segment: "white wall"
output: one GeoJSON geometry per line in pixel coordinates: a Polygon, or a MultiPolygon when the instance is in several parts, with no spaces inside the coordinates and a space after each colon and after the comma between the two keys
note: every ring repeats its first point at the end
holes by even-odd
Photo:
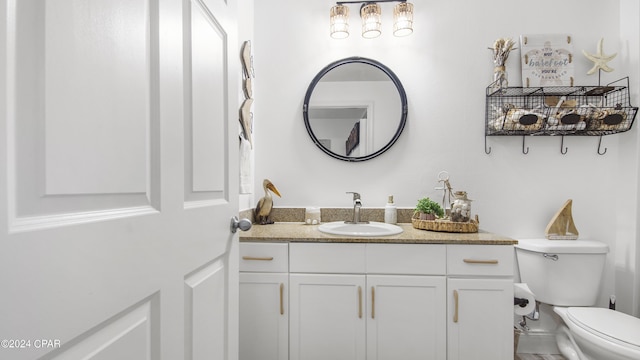
{"type": "MultiPolygon", "coordinates": [[[[623,309],[638,316],[640,312],[640,254],[640,241],[636,240],[640,237],[640,229],[638,222],[640,201],[636,201],[635,207],[627,212],[622,212],[619,217],[618,224],[628,224],[619,227],[618,235],[616,239],[615,266],[615,286],[617,294],[622,294],[622,298],[630,302],[624,305],[623,309]]],[[[628,66],[628,73],[633,81],[631,86],[633,105],[638,106],[640,95],[640,47],[640,25],[637,20],[640,16],[640,4],[635,0],[620,0],[620,38],[621,48],[618,54],[628,66]]],[[[618,198],[621,203],[625,198],[632,199],[639,199],[638,186],[640,182],[640,158],[639,153],[640,133],[636,130],[634,135],[625,137],[620,141],[622,153],[619,161],[621,170],[620,178],[636,179],[636,185],[627,189],[628,193],[618,198]]]]}
{"type": "MultiPolygon", "coordinates": [[[[335,1],[259,0],[254,2],[255,126],[255,195],[245,203],[252,204],[262,195],[262,179],[270,178],[284,196],[275,200],[277,207],[305,206],[348,207],[352,202],[346,191],[360,191],[365,207],[382,207],[388,195],[393,194],[398,206],[411,207],[423,196],[439,198],[437,175],[441,170],[449,171],[454,189],[467,190],[484,229],[516,238],[543,237],[546,224],[566,199],[573,199],[573,214],[581,238],[606,241],[611,248],[600,305],[605,305],[610,293],[618,296],[618,310],[639,314],[638,243],[638,124],[628,133],[604,137],[602,141],[608,152],[603,157],[597,154],[598,137],[565,137],[568,154],[560,155],[560,137],[526,138],[529,155],[522,155],[522,137],[490,137],[487,141],[492,150],[489,156],[484,151],[485,88],[492,78],[491,44],[499,37],[518,38],[522,34],[568,33],[573,35],[576,84],[597,85],[598,77],[585,75],[592,65],[580,51],[595,52],[598,40],[603,36],[605,53],[617,52],[618,56],[610,63],[616,72],[601,74],[604,83],[629,75],[631,79],[632,105],[639,105],[638,36],[638,6],[636,1],[556,0],[521,1],[489,0],[474,2],[459,0],[437,1],[415,0],[414,32],[410,37],[394,38],[391,34],[391,4],[383,4],[383,36],[367,41],[359,36],[358,5],[351,5],[351,36],[343,41],[329,38],[329,10],[335,1]],[[350,56],[361,56],[375,59],[390,67],[403,83],[408,97],[409,113],[407,126],[396,145],[381,157],[362,163],[348,163],[333,159],[321,152],[307,136],[302,117],[302,101],[311,80],[327,63],[350,56]]],[[[511,86],[520,86],[519,50],[515,50],[506,63],[511,86]]]]}

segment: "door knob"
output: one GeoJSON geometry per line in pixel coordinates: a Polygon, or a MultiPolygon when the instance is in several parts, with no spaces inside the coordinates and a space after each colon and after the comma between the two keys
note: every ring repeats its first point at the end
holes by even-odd
{"type": "Polygon", "coordinates": [[[245,231],[249,230],[252,226],[252,225],[251,221],[245,218],[239,220],[237,216],[233,216],[231,219],[231,232],[234,233],[239,229],[243,231],[245,231]]]}

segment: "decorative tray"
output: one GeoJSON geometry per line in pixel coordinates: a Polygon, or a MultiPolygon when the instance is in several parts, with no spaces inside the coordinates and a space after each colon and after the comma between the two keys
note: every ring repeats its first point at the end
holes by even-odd
{"type": "Polygon", "coordinates": [[[468,222],[454,222],[447,219],[425,220],[419,220],[419,214],[414,214],[412,218],[412,224],[414,228],[422,230],[457,233],[473,233],[478,232],[479,224],[478,214],[474,218],[468,222]]]}

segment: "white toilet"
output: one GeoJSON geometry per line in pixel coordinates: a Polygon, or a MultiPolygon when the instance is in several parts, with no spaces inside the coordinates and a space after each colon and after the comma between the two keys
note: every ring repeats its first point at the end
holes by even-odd
{"type": "Polygon", "coordinates": [[[591,307],[596,303],[601,282],[608,246],[597,241],[573,240],[524,239],[515,246],[521,282],[526,282],[538,301],[552,306],[554,311],[565,323],[560,325],[556,337],[558,347],[564,356],[571,360],[640,360],[640,319],[623,313],[604,308],[591,307]]]}

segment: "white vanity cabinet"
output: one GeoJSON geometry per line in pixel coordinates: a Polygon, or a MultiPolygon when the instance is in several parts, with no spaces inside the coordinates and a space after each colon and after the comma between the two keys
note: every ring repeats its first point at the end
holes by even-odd
{"type": "Polygon", "coordinates": [[[446,254],[444,245],[354,244],[306,244],[292,243],[290,247],[290,309],[290,360],[323,359],[366,360],[425,359],[446,359],[446,254]]]}
{"type": "Polygon", "coordinates": [[[290,278],[291,289],[290,296],[290,359],[311,360],[311,359],[360,360],[366,360],[365,335],[365,308],[364,297],[365,279],[364,275],[328,274],[297,274],[291,273],[290,278]]]}
{"type": "Polygon", "coordinates": [[[513,287],[514,255],[513,246],[467,245],[449,245],[447,255],[448,277],[447,283],[448,301],[448,360],[486,359],[490,360],[513,359],[513,330],[511,325],[513,320],[513,287]]]}
{"type": "MultiPolygon", "coordinates": [[[[251,273],[241,272],[241,332],[240,359],[284,359],[282,347],[286,344],[283,321],[288,321],[288,360],[451,360],[455,359],[504,360],[513,358],[513,246],[485,245],[342,243],[290,242],[288,246],[288,268],[286,272],[263,272],[253,269],[251,273]],[[278,305],[279,283],[285,284],[284,317],[274,317],[270,309],[278,305]],[[283,278],[284,273],[288,274],[288,285],[283,278]],[[256,296],[252,303],[248,296],[256,296]]],[[[268,267],[269,260],[252,260],[251,266],[268,267]]],[[[247,246],[261,243],[242,243],[240,247],[243,255],[247,246]]]]}
{"type": "Polygon", "coordinates": [[[367,304],[367,360],[424,359],[446,359],[446,304],[445,300],[446,282],[444,276],[405,276],[367,275],[367,289],[368,293],[367,304]]]}
{"type": "Polygon", "coordinates": [[[366,360],[365,336],[366,332],[365,316],[366,312],[365,291],[365,244],[335,244],[291,243],[290,248],[290,360],[330,359],[343,360],[366,360]]]}
{"type": "Polygon", "coordinates": [[[289,286],[288,263],[288,243],[242,243],[240,247],[239,302],[239,360],[288,360],[289,336],[289,325],[288,292],[289,286]]]}
{"type": "Polygon", "coordinates": [[[366,251],[367,295],[367,360],[424,359],[446,359],[446,246],[437,244],[430,245],[416,244],[367,244],[366,251]]]}

